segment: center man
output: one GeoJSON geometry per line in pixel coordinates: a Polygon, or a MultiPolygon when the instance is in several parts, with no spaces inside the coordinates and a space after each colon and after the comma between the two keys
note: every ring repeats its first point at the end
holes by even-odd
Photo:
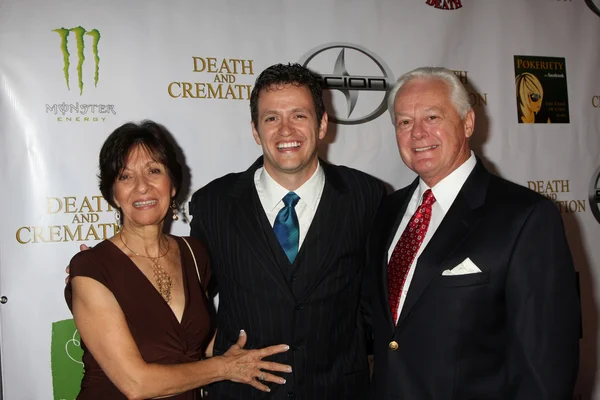
{"type": "Polygon", "coordinates": [[[273,357],[274,361],[292,365],[293,373],[285,375],[286,385],[271,385],[272,393],[264,393],[242,384],[224,382],[213,385],[209,391],[211,399],[301,399],[305,400],[366,399],[370,379],[366,350],[366,334],[361,308],[361,284],[365,259],[365,245],[369,229],[379,203],[385,192],[382,183],[367,174],[345,167],[331,165],[318,158],[318,143],[326,136],[328,121],[318,77],[298,64],[278,64],[268,68],[259,75],[251,94],[250,105],[254,140],[262,147],[263,155],[244,172],[229,174],[210,183],[193,195],[190,206],[193,217],[191,234],[205,241],[209,249],[213,274],[219,286],[218,330],[214,346],[214,355],[221,354],[237,341],[240,330],[244,329],[248,336],[247,348],[259,348],[278,343],[290,344],[290,351],[273,357]]]}

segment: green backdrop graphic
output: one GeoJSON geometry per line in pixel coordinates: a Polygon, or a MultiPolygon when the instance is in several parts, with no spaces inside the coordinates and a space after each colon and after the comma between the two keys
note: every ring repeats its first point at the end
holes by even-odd
{"type": "Polygon", "coordinates": [[[100,59],[98,55],[98,44],[101,37],[100,33],[96,28],[89,31],[80,26],[77,27],[69,29],[63,28],[55,29],[52,31],[58,33],[61,39],[60,49],[63,55],[63,59],[64,65],[63,69],[67,87],[70,91],[69,75],[70,59],[70,53],[68,50],[68,39],[71,31],[74,33],[77,49],[77,66],[78,86],[80,90],[80,96],[83,92],[83,72],[82,70],[85,59],[84,53],[85,43],[84,35],[92,36],[92,50],[94,57],[95,70],[94,71],[94,86],[97,87],[99,76],[99,65],[100,59]]]}
{"type": "Polygon", "coordinates": [[[53,322],[52,327],[51,350],[51,364],[54,400],[74,400],[79,392],[80,384],[83,374],[83,365],[81,361],[83,352],[80,346],[80,337],[78,332],[72,319],[53,322]]]}

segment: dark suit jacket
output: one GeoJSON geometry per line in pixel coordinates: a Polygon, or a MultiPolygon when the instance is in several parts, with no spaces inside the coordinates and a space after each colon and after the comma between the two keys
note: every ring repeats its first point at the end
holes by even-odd
{"type": "Polygon", "coordinates": [[[365,346],[365,330],[359,304],[367,235],[378,205],[384,195],[383,184],[368,175],[349,168],[331,165],[321,161],[326,181],[318,209],[296,259],[292,266],[276,238],[264,212],[254,185],[254,172],[263,164],[261,158],[245,172],[227,175],[212,182],[194,194],[190,206],[193,215],[191,235],[203,239],[209,249],[213,274],[219,283],[218,332],[214,348],[215,355],[221,354],[237,341],[240,328],[248,333],[247,348],[259,348],[283,343],[291,346],[290,351],[271,358],[275,361],[291,365],[294,373],[282,374],[288,382],[284,385],[271,385],[272,393],[263,393],[247,385],[227,381],[212,385],[209,389],[210,399],[256,399],[260,398],[317,400],[322,399],[365,399],[368,395],[369,374],[365,346]]]}
{"type": "Polygon", "coordinates": [[[407,400],[522,400],[571,399],[578,368],[578,342],[580,330],[580,312],[573,265],[559,212],[552,202],[539,194],[490,174],[479,160],[439,227],[419,258],[397,326],[393,324],[388,301],[387,276],[387,252],[419,180],[386,198],[379,209],[369,241],[368,254],[373,274],[370,278],[375,335],[374,348],[375,365],[372,398],[378,400],[398,399],[407,400]],[[483,273],[456,276],[442,276],[443,271],[454,267],[469,257],[483,273]],[[389,345],[392,340],[398,342],[398,350],[392,350],[389,345]]]}

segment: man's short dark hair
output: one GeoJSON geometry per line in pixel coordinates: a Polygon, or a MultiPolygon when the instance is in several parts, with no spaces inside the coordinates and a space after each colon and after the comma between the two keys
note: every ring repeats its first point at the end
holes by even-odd
{"type": "Polygon", "coordinates": [[[168,175],[177,195],[181,187],[183,176],[183,171],[181,165],[177,160],[176,153],[171,134],[162,126],[152,121],[144,121],[140,124],[128,123],[121,126],[111,133],[102,146],[99,157],[99,188],[106,201],[114,208],[118,208],[114,201],[113,186],[118,177],[124,169],[127,158],[132,150],[138,146],[146,150],[153,160],[164,165],[168,175]]]}
{"type": "Polygon", "coordinates": [[[325,112],[322,89],[321,83],[317,75],[305,67],[297,63],[291,63],[287,64],[277,64],[269,67],[262,72],[257,78],[250,97],[250,105],[252,122],[258,128],[258,102],[260,93],[263,89],[268,90],[274,87],[279,87],[290,84],[301,87],[307,87],[310,91],[314,106],[318,123],[320,123],[325,112]]]}

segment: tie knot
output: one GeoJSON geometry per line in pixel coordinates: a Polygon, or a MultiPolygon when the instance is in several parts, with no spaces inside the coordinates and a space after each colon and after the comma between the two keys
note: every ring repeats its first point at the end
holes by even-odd
{"type": "Polygon", "coordinates": [[[285,206],[288,207],[295,207],[295,206],[298,202],[300,198],[295,192],[290,192],[284,196],[282,200],[285,206]]]}
{"type": "Polygon", "coordinates": [[[423,196],[423,200],[422,204],[427,206],[431,206],[436,200],[433,193],[431,189],[427,189],[424,193],[423,196]]]}

